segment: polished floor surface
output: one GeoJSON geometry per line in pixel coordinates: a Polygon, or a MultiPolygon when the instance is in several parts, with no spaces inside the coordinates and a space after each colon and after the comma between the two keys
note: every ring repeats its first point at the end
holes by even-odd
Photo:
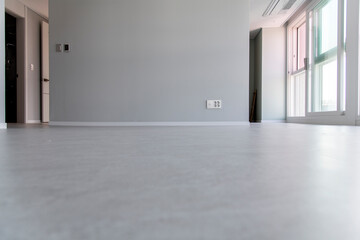
{"type": "Polygon", "coordinates": [[[38,126],[31,127],[13,126],[0,132],[0,240],[165,240],[196,240],[201,239],[238,240],[360,240],[360,127],[324,126],[280,124],[256,125],[229,127],[165,127],[69,128],[38,126]]]}

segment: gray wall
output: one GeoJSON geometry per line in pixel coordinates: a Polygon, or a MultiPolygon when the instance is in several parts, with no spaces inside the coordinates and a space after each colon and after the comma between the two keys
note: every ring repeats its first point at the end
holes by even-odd
{"type": "Polygon", "coordinates": [[[88,0],[50,0],[50,69],[51,121],[85,122],[178,121],[248,121],[249,93],[249,1],[227,0],[88,0]],[[223,99],[223,110],[206,110],[206,99],[223,99]],[[72,51],[68,53],[55,53],[55,43],[68,43],[72,44],[72,51]]]}
{"type": "Polygon", "coordinates": [[[5,44],[3,44],[5,41],[5,18],[4,14],[5,14],[4,0],[0,0],[0,44],[1,42],[0,46],[0,128],[4,127],[5,121],[5,44]]]}
{"type": "Polygon", "coordinates": [[[26,65],[27,67],[26,72],[27,90],[26,88],[27,104],[27,121],[33,122],[40,121],[40,91],[41,69],[41,22],[46,20],[40,16],[29,8],[26,8],[26,31],[27,35],[26,40],[26,65]],[[34,71],[31,71],[30,66],[32,64],[34,64],[34,71]]]}
{"type": "Polygon", "coordinates": [[[286,33],[285,28],[282,27],[278,28],[266,28],[262,29],[262,37],[263,41],[262,46],[262,120],[285,120],[285,113],[286,109],[285,105],[286,87],[285,89],[286,81],[286,33]]]}

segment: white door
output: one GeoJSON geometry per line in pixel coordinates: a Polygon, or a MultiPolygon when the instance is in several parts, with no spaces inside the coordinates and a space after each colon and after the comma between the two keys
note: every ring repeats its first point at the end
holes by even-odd
{"type": "Polygon", "coordinates": [[[49,24],[45,22],[42,22],[42,82],[41,87],[42,91],[41,95],[42,99],[42,122],[44,123],[48,123],[49,121],[49,93],[50,95],[49,88],[49,36],[49,24]]]}

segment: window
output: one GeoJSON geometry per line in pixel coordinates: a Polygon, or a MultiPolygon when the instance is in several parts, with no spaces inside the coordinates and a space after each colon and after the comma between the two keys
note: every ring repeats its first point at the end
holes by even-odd
{"type": "Polygon", "coordinates": [[[297,28],[297,56],[296,63],[297,61],[298,70],[300,69],[304,69],[305,67],[306,49],[306,24],[304,21],[301,26],[297,28]]]}
{"type": "Polygon", "coordinates": [[[306,86],[306,71],[305,69],[306,65],[305,60],[306,62],[306,22],[304,16],[298,23],[294,25],[291,29],[292,46],[290,55],[292,55],[291,62],[291,68],[289,72],[288,85],[288,117],[301,117],[305,116],[305,108],[306,96],[305,92],[306,86]]]}
{"type": "Polygon", "coordinates": [[[311,61],[313,65],[312,69],[311,84],[311,112],[321,112],[338,111],[338,31],[338,0],[329,0],[327,1],[322,1],[313,11],[311,15],[313,19],[311,20],[313,30],[311,39],[313,48],[311,50],[311,61]]]}
{"type": "Polygon", "coordinates": [[[288,116],[294,117],[298,117],[305,116],[305,102],[306,76],[305,72],[300,72],[302,73],[295,74],[290,77],[289,86],[289,101],[288,116]]]}
{"type": "Polygon", "coordinates": [[[288,70],[289,68],[287,97],[288,103],[288,117],[305,117],[311,115],[329,112],[339,114],[345,110],[345,88],[346,84],[345,69],[345,7],[346,1],[342,0],[323,0],[321,1],[316,1],[309,7],[307,12],[295,22],[290,24],[288,28],[289,43],[291,44],[288,49],[289,58],[288,70]]]}

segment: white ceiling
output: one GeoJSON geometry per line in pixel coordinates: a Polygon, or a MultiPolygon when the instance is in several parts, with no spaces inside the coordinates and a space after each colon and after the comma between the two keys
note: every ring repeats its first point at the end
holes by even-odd
{"type": "Polygon", "coordinates": [[[294,3],[293,7],[286,11],[281,11],[282,9],[290,0],[280,0],[276,8],[271,16],[264,17],[263,14],[267,8],[271,1],[272,0],[250,0],[250,31],[254,33],[251,35],[257,34],[257,29],[264,28],[268,28],[279,27],[283,26],[296,11],[306,2],[311,0],[298,0],[294,3]]]}
{"type": "Polygon", "coordinates": [[[49,9],[48,1],[50,0],[18,0],[21,2],[25,5],[27,6],[36,12],[45,17],[48,18],[49,14],[48,7],[49,9]]]}

